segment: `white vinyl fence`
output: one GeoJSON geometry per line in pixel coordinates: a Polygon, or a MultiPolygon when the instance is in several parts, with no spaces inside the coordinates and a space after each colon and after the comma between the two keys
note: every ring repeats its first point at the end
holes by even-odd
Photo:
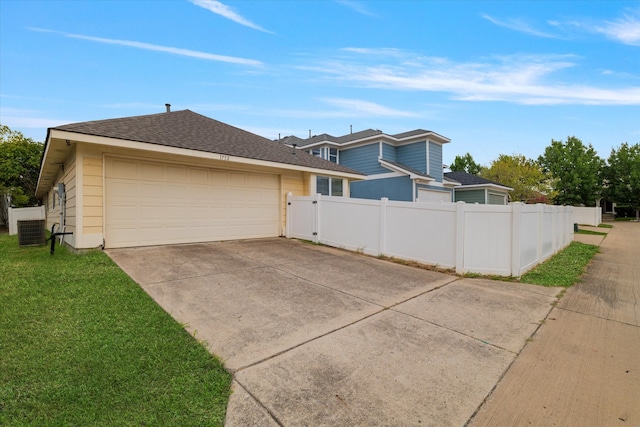
{"type": "Polygon", "coordinates": [[[44,206],[37,206],[39,207],[17,208],[8,207],[8,218],[9,234],[14,235],[18,233],[18,229],[17,225],[18,221],[25,220],[37,220],[46,219],[44,206]]]}
{"type": "Polygon", "coordinates": [[[541,205],[525,205],[521,203],[506,205],[488,205],[457,203],[421,203],[357,199],[316,195],[299,197],[288,195],[286,233],[287,238],[298,238],[372,255],[385,255],[453,269],[460,273],[468,272],[518,277],[569,244],[573,238],[573,224],[572,207],[541,205]]]}
{"type": "Polygon", "coordinates": [[[581,224],[581,225],[598,226],[602,221],[602,207],[573,207],[574,217],[574,223],[581,224]]]}

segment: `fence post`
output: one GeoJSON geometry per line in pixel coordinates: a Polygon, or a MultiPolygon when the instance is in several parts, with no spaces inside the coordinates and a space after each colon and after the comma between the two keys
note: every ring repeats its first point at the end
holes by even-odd
{"type": "Polygon", "coordinates": [[[291,207],[292,201],[292,192],[288,192],[286,198],[286,207],[285,216],[286,214],[285,223],[285,237],[289,239],[290,237],[291,239],[291,223],[292,205],[291,207]]]}
{"type": "Polygon", "coordinates": [[[313,207],[313,223],[314,221],[313,234],[314,235],[313,242],[317,244],[320,240],[320,211],[319,207],[320,203],[320,193],[315,193],[312,201],[313,207]]]}
{"type": "Polygon", "coordinates": [[[381,198],[380,205],[380,217],[379,234],[380,238],[379,245],[379,251],[378,255],[384,255],[386,248],[386,232],[387,212],[388,198],[381,198]]]}
{"type": "Polygon", "coordinates": [[[545,204],[537,204],[538,223],[537,244],[537,254],[536,252],[537,263],[540,263],[542,258],[542,253],[544,234],[544,216],[545,204]]]}
{"type": "Polygon", "coordinates": [[[13,209],[10,205],[7,210],[8,212],[8,223],[9,235],[13,235],[17,234],[17,230],[14,229],[13,222],[14,224],[13,215],[13,209]]]}
{"type": "Polygon", "coordinates": [[[515,277],[519,277],[521,268],[520,246],[522,217],[522,202],[515,202],[511,204],[512,225],[511,229],[512,233],[511,240],[511,275],[515,277]]]}
{"type": "Polygon", "coordinates": [[[460,274],[464,274],[464,230],[465,208],[465,202],[460,201],[456,203],[456,217],[455,248],[456,254],[455,263],[456,273],[460,274]]]}

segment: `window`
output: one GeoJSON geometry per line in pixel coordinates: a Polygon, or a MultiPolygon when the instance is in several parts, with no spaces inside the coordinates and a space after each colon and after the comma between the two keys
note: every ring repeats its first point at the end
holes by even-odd
{"type": "Polygon", "coordinates": [[[338,163],[338,150],[335,148],[327,148],[328,152],[328,156],[327,160],[328,160],[334,163],[338,163]]]}
{"type": "Polygon", "coordinates": [[[341,178],[331,178],[322,176],[318,176],[316,182],[316,192],[323,195],[332,196],[343,196],[343,182],[341,178]]]}
{"type": "Polygon", "coordinates": [[[309,150],[309,153],[317,157],[324,158],[322,159],[328,160],[334,163],[338,163],[338,149],[329,147],[324,147],[320,148],[314,148],[309,150]]]}

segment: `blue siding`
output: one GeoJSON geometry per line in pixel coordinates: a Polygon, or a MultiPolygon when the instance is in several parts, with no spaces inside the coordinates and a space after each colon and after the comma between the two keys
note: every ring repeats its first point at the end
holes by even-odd
{"type": "Polygon", "coordinates": [[[464,191],[456,190],[455,193],[455,202],[462,201],[468,203],[472,203],[485,204],[485,190],[481,189],[476,189],[474,190],[468,190],[464,191]]]}
{"type": "Polygon", "coordinates": [[[413,201],[413,189],[411,179],[407,176],[398,177],[363,181],[350,182],[351,198],[373,199],[378,200],[386,196],[389,200],[404,201],[413,201]]]}
{"type": "Polygon", "coordinates": [[[382,146],[382,154],[383,152],[382,158],[386,160],[393,161],[397,161],[396,151],[396,147],[393,146],[385,143],[383,143],[382,146]]]}
{"type": "Polygon", "coordinates": [[[378,161],[379,153],[379,143],[374,143],[369,145],[348,149],[340,149],[339,160],[340,164],[368,175],[387,173],[390,172],[381,166],[378,161]]]}
{"type": "Polygon", "coordinates": [[[412,168],[425,173],[427,172],[426,161],[426,141],[400,146],[396,148],[397,158],[397,162],[401,163],[412,168]]]}
{"type": "Polygon", "coordinates": [[[442,155],[442,145],[433,142],[429,142],[429,175],[434,178],[438,182],[442,182],[443,178],[442,155]]]}

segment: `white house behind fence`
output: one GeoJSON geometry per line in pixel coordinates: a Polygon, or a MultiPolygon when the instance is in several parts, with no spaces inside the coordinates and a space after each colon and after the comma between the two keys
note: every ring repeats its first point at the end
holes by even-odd
{"type": "Polygon", "coordinates": [[[417,203],[382,200],[370,200],[323,196],[319,195],[296,197],[288,195],[286,233],[287,238],[299,238],[375,256],[385,255],[453,269],[458,273],[472,273],[519,276],[567,246],[573,240],[573,207],[513,203],[509,205],[488,205],[459,203],[417,203]]]}

